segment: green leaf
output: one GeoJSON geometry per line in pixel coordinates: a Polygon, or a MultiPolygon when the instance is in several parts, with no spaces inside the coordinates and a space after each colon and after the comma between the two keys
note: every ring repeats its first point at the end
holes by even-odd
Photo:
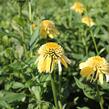
{"type": "MultiPolygon", "coordinates": [[[[85,95],[86,96],[91,99],[96,100],[98,100],[97,88],[94,86],[92,84],[92,87],[90,83],[90,85],[83,83],[75,77],[76,78],[74,78],[78,87],[83,90],[83,92],[85,95]]],[[[99,91],[100,96],[104,94],[104,92],[103,91],[99,91]]]]}
{"type": "Polygon", "coordinates": [[[31,89],[36,98],[36,99],[40,101],[41,99],[41,90],[40,86],[33,86],[31,89]]]}
{"type": "Polygon", "coordinates": [[[91,109],[85,106],[83,107],[77,107],[77,109],[91,109]]]}
{"type": "Polygon", "coordinates": [[[39,29],[38,27],[37,27],[34,32],[32,36],[29,44],[31,50],[32,48],[33,50],[33,48],[35,45],[36,41],[38,41],[39,29]]]}
{"type": "Polygon", "coordinates": [[[8,102],[6,103],[11,103],[17,101],[21,101],[25,98],[25,94],[21,93],[8,92],[4,92],[4,96],[3,97],[4,101],[8,102]]]}
{"type": "Polygon", "coordinates": [[[84,89],[84,84],[81,82],[75,77],[74,78],[75,80],[77,85],[80,89],[84,89]]]}
{"type": "Polygon", "coordinates": [[[101,85],[102,89],[107,90],[109,91],[109,83],[108,83],[104,81],[103,85],[101,85]]]}
{"type": "Polygon", "coordinates": [[[24,84],[23,84],[19,82],[13,82],[12,87],[13,89],[24,88],[25,87],[24,84]]]}
{"type": "Polygon", "coordinates": [[[2,99],[0,97],[0,108],[4,109],[2,108],[11,109],[12,109],[8,103],[2,99]]]}
{"type": "Polygon", "coordinates": [[[57,109],[53,106],[54,105],[50,103],[45,101],[40,101],[37,106],[38,107],[34,109],[57,109]]]}

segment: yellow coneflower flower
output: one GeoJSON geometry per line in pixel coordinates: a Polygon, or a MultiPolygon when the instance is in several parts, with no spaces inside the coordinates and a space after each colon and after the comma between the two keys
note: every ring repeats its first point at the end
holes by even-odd
{"type": "Polygon", "coordinates": [[[40,29],[40,35],[45,38],[48,36],[51,38],[53,38],[59,34],[58,30],[56,29],[55,25],[52,21],[48,20],[44,20],[41,22],[40,29]]]}
{"type": "Polygon", "coordinates": [[[109,76],[109,64],[105,59],[105,58],[98,56],[94,56],[89,58],[84,62],[80,63],[79,68],[81,69],[80,74],[88,79],[92,79],[90,80],[93,81],[99,80],[100,83],[103,84],[104,75],[107,76],[109,76]]]}
{"type": "Polygon", "coordinates": [[[87,25],[87,26],[92,27],[94,24],[95,26],[95,24],[92,18],[88,16],[84,16],[81,21],[83,21],[81,22],[87,25]]]}
{"type": "Polygon", "coordinates": [[[61,62],[67,69],[68,65],[69,63],[70,65],[70,61],[64,54],[63,48],[58,44],[54,42],[49,42],[45,44],[40,47],[38,51],[39,56],[37,60],[38,67],[38,71],[41,73],[44,72],[48,73],[52,73],[52,72],[54,68],[55,64],[59,64],[58,65],[59,70],[61,70],[61,62]]]}
{"type": "Polygon", "coordinates": [[[79,2],[75,2],[73,5],[73,7],[72,5],[70,9],[73,10],[78,13],[82,14],[85,10],[85,8],[83,4],[79,2]]]}

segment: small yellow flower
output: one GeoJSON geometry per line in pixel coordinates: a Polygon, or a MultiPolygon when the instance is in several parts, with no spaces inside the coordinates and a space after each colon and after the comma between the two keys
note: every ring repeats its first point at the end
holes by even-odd
{"type": "Polygon", "coordinates": [[[73,10],[78,13],[82,14],[85,10],[85,8],[83,4],[79,2],[75,2],[73,6],[72,5],[70,9],[73,10]]]}
{"type": "Polygon", "coordinates": [[[45,44],[40,47],[38,51],[39,56],[37,60],[38,66],[38,70],[41,74],[43,72],[49,73],[53,73],[52,72],[54,69],[55,64],[58,64],[59,72],[61,69],[61,64],[59,63],[62,63],[67,69],[68,65],[69,63],[70,65],[70,61],[64,54],[63,48],[58,44],[54,42],[49,42],[45,44]]]}
{"type": "Polygon", "coordinates": [[[40,29],[40,35],[45,38],[48,36],[51,38],[53,38],[59,34],[58,30],[56,29],[55,25],[52,21],[48,20],[44,20],[41,22],[40,29]]]}
{"type": "Polygon", "coordinates": [[[82,19],[82,23],[86,24],[87,26],[92,27],[94,24],[95,26],[95,24],[92,18],[88,16],[84,16],[82,19]]]}
{"type": "Polygon", "coordinates": [[[106,78],[107,74],[109,77],[109,62],[108,64],[106,60],[105,59],[105,58],[98,56],[94,56],[89,58],[84,62],[80,63],[79,68],[81,69],[80,74],[88,79],[92,79],[90,80],[93,81],[99,80],[100,83],[103,84],[104,74],[106,78]]]}

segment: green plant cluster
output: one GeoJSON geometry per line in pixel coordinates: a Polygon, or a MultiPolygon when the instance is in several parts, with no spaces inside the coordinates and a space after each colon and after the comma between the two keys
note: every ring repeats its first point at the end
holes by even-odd
{"type": "MultiPolygon", "coordinates": [[[[100,109],[96,88],[96,83],[91,83],[85,80],[81,77],[79,67],[79,63],[83,61],[92,56],[96,56],[96,53],[91,36],[91,30],[96,41],[97,46],[99,53],[99,55],[105,57],[109,63],[109,5],[109,0],[81,0],[80,2],[84,4],[87,10],[86,15],[91,16],[94,20],[95,24],[96,25],[90,28],[85,25],[86,24],[81,23],[81,15],[69,9],[76,0],[0,0],[0,109],[55,109],[51,87],[50,82],[50,78],[49,74],[42,73],[40,74],[37,69],[35,62],[37,58],[37,51],[40,46],[51,39],[46,40],[40,37],[39,32],[39,26],[41,21],[45,19],[51,20],[54,22],[60,33],[61,34],[54,39],[51,40],[57,42],[64,48],[65,54],[71,60],[71,64],[69,65],[68,69],[63,68],[61,79],[61,94],[56,94],[60,97],[61,105],[59,101],[60,109],[100,109]],[[32,24],[35,24],[35,28],[32,30],[32,24]]],[[[105,109],[109,109],[109,84],[104,81],[104,85],[99,85],[99,94],[104,98],[100,100],[105,109]]],[[[57,73],[57,68],[56,70],[55,77],[55,82],[57,88],[59,84],[57,73]]]]}

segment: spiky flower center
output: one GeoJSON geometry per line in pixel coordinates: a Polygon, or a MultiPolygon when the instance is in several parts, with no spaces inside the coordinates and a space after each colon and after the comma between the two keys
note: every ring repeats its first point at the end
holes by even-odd
{"type": "Polygon", "coordinates": [[[62,56],[63,52],[62,54],[62,49],[60,48],[54,48],[56,49],[52,48],[49,48],[49,49],[45,51],[45,56],[48,56],[55,60],[62,56]]]}
{"type": "Polygon", "coordinates": [[[50,43],[45,43],[47,44],[43,45],[42,46],[39,50],[39,54],[40,54],[46,57],[48,56],[55,60],[59,58],[63,55],[63,50],[61,46],[56,43],[52,42],[48,42],[50,43]]]}

